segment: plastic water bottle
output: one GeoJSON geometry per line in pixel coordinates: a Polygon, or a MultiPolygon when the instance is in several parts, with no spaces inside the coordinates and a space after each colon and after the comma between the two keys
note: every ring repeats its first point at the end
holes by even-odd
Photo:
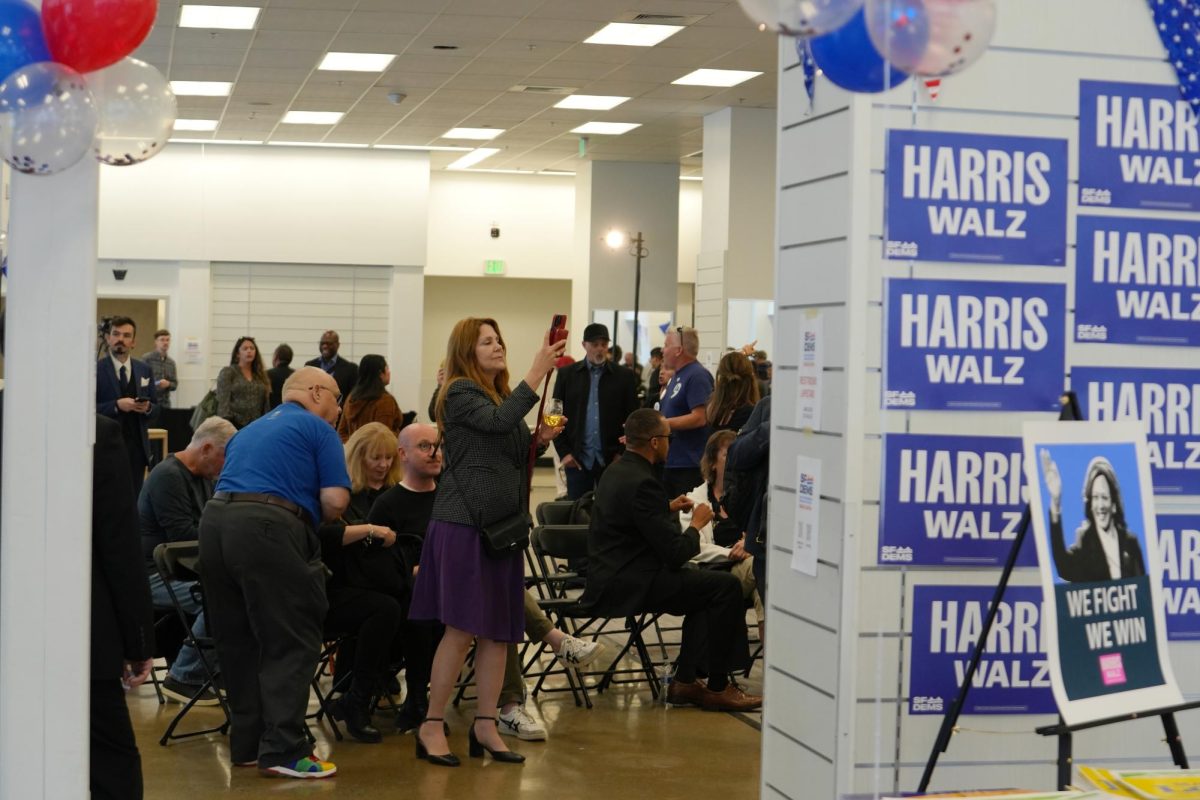
{"type": "Polygon", "coordinates": [[[667,701],[668,693],[673,677],[673,671],[671,663],[666,663],[659,666],[656,671],[656,675],[659,682],[660,688],[659,702],[669,708],[667,701]]]}

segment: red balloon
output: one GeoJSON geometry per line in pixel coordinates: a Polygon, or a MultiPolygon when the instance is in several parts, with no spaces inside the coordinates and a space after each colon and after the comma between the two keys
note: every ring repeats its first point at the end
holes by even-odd
{"type": "Polygon", "coordinates": [[[84,74],[116,63],[134,51],[148,35],[156,16],[157,0],[43,0],[42,17],[46,40],[54,60],[84,74]]]}

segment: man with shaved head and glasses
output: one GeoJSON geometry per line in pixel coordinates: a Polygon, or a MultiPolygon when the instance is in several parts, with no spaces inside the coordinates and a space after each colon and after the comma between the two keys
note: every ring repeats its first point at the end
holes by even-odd
{"type": "Polygon", "coordinates": [[[199,537],[203,582],[231,714],[230,757],[235,766],[256,766],[265,776],[321,779],[336,774],[336,766],[317,757],[307,737],[306,718],[310,683],[318,661],[328,603],[325,592],[325,570],[316,525],[339,518],[349,504],[350,481],[341,442],[335,430],[341,393],[333,377],[318,367],[304,367],[291,375],[282,387],[283,404],[248,424],[228,441],[224,469],[200,520],[199,537]]]}

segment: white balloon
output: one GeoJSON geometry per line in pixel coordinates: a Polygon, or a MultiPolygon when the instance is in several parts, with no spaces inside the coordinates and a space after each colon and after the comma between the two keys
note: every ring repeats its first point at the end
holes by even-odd
{"type": "Polygon", "coordinates": [[[994,0],[924,0],[930,27],[929,43],[924,55],[913,71],[919,75],[929,77],[945,76],[959,72],[979,59],[987,49],[994,34],[996,14],[994,0]]]}
{"type": "Polygon", "coordinates": [[[93,146],[95,157],[104,164],[123,166],[142,162],[161,152],[172,132],[177,114],[177,101],[164,76],[154,66],[128,56],[115,64],[87,75],[87,81],[95,98],[99,113],[99,122],[93,146]]]}
{"type": "Polygon", "coordinates": [[[781,35],[810,37],[832,32],[848,22],[863,5],[864,0],[737,0],[752,21],[781,35]]]}
{"type": "Polygon", "coordinates": [[[924,57],[930,37],[929,21],[924,0],[865,0],[865,20],[869,36],[876,49],[889,63],[906,72],[911,72],[924,57]]]}
{"type": "Polygon", "coordinates": [[[37,62],[14,71],[0,83],[0,157],[13,168],[25,174],[47,175],[61,171],[77,163],[89,150],[97,126],[97,112],[93,98],[83,78],[78,72],[55,62],[37,62]]]}

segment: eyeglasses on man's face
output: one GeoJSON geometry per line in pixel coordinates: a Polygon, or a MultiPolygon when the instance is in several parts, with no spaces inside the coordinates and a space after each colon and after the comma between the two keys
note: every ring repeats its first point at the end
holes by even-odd
{"type": "Polygon", "coordinates": [[[436,450],[436,443],[427,441],[420,441],[415,446],[418,451],[428,454],[436,450]]]}

